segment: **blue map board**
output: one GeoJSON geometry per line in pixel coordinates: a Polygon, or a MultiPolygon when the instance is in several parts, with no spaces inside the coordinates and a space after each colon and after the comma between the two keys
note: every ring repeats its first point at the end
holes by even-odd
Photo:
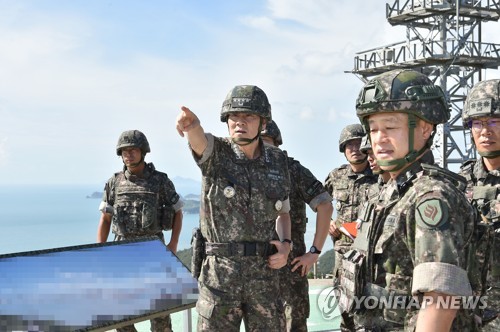
{"type": "Polygon", "coordinates": [[[111,242],[4,255],[0,255],[0,331],[103,331],[194,307],[198,297],[198,285],[190,272],[176,256],[172,254],[158,238],[146,238],[132,241],[111,242]]]}

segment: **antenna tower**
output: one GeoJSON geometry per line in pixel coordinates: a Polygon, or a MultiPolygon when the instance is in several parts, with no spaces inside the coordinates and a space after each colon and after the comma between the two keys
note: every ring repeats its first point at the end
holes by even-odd
{"type": "Polygon", "coordinates": [[[483,23],[500,20],[500,0],[395,0],[392,4],[386,3],[386,17],[391,26],[406,25],[406,40],[385,46],[356,53],[352,72],[366,81],[372,76],[394,69],[409,68],[418,70],[427,75],[436,85],[440,85],[447,97],[451,107],[451,118],[445,125],[439,125],[435,136],[433,149],[439,152],[436,161],[441,166],[447,168],[453,164],[460,164],[476,156],[469,130],[464,130],[461,119],[461,113],[467,93],[472,86],[483,79],[483,71],[487,69],[497,69],[500,64],[500,44],[482,42],[481,29],[483,23]]]}

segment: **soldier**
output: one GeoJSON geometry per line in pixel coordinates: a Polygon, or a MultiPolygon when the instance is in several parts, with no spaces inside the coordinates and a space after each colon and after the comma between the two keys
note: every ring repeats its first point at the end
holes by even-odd
{"type": "MultiPolygon", "coordinates": [[[[99,208],[101,214],[97,234],[97,242],[102,243],[107,241],[111,226],[115,236],[114,241],[125,240],[145,236],[157,236],[164,242],[163,230],[172,230],[171,239],[167,246],[175,255],[182,226],[182,201],[177,193],[173,184],[166,174],[156,170],[153,164],[145,162],[145,155],[150,152],[150,147],[145,135],[140,130],[129,130],[122,133],[119,138],[116,148],[117,155],[121,157],[124,165],[123,171],[114,174],[105,185],[103,199],[99,208]]],[[[162,317],[151,320],[151,332],[167,332],[172,331],[170,314],[162,317]]],[[[119,332],[125,332],[136,331],[134,324],[116,330],[119,332]]]]}
{"type": "Polygon", "coordinates": [[[500,79],[493,79],[480,82],[474,86],[468,95],[462,114],[463,126],[470,128],[475,146],[480,156],[478,161],[472,160],[467,162],[462,166],[460,174],[467,178],[467,196],[477,210],[481,217],[478,226],[477,250],[476,250],[480,271],[478,278],[481,287],[480,294],[487,297],[488,308],[483,316],[483,331],[500,331],[500,320],[498,316],[500,312],[500,254],[500,238],[499,234],[500,220],[500,79]]]}
{"type": "Polygon", "coordinates": [[[426,163],[433,160],[430,149],[437,124],[444,123],[449,119],[449,109],[442,90],[431,82],[428,77],[414,70],[393,70],[377,76],[369,81],[363,88],[356,103],[357,115],[370,133],[371,143],[379,166],[392,177],[382,190],[377,203],[371,205],[359,229],[351,251],[344,255],[341,273],[341,307],[354,315],[356,328],[371,331],[414,331],[467,331],[474,328],[472,314],[456,308],[461,296],[471,296],[472,292],[466,269],[466,244],[473,231],[471,220],[475,213],[461,190],[465,188],[465,179],[449,171],[426,163]],[[374,307],[370,301],[358,301],[363,296],[376,302],[374,307]],[[396,294],[402,301],[390,301],[396,294]]]}
{"type": "Polygon", "coordinates": [[[358,209],[367,188],[377,181],[377,177],[373,175],[368,165],[366,154],[360,151],[361,140],[366,134],[363,128],[360,124],[352,124],[345,127],[342,131],[339,140],[339,151],[344,154],[349,164],[344,164],[330,172],[325,181],[325,187],[335,201],[336,219],[331,221],[329,231],[334,242],[335,256],[335,264],[333,273],[335,279],[343,254],[348,251],[353,241],[348,237],[340,232],[340,227],[343,223],[356,221],[358,209]]]}
{"type": "MultiPolygon", "coordinates": [[[[358,216],[358,211],[361,207],[362,199],[367,193],[372,184],[377,183],[377,177],[372,172],[368,165],[366,154],[360,151],[361,140],[366,134],[363,128],[360,124],[352,124],[345,127],[341,132],[339,140],[339,151],[344,154],[349,164],[344,164],[330,172],[325,181],[325,187],[330,194],[335,199],[336,219],[331,221],[329,232],[334,243],[335,257],[333,272],[334,283],[338,283],[338,272],[341,266],[342,258],[343,254],[347,252],[352,244],[353,240],[340,232],[340,227],[345,223],[356,221],[358,216]]],[[[346,328],[353,328],[353,323],[349,316],[343,315],[342,326],[346,328]]]]}
{"type": "Polygon", "coordinates": [[[369,139],[369,135],[363,137],[361,142],[360,149],[362,153],[367,155],[367,161],[369,166],[371,170],[374,175],[379,175],[377,186],[378,184],[379,186],[384,183],[387,183],[390,178],[390,174],[381,169],[377,162],[371,146],[371,143],[369,139]]]}
{"type": "MultiPolygon", "coordinates": [[[[285,301],[286,331],[307,331],[307,320],[310,310],[307,273],[318,258],[328,234],[329,223],[333,210],[331,196],[327,193],[322,184],[314,176],[311,172],[298,161],[288,156],[288,165],[292,186],[290,194],[291,237],[293,244],[288,260],[289,264],[280,270],[281,295],[285,301]],[[316,222],[316,231],[311,248],[307,254],[304,236],[307,224],[306,209],[306,203],[317,213],[316,222]]],[[[275,121],[269,121],[261,134],[264,142],[278,147],[283,143],[281,133],[275,121]]]]}
{"type": "Polygon", "coordinates": [[[385,183],[389,181],[390,177],[390,173],[383,171],[377,163],[369,138],[369,134],[368,136],[363,137],[361,142],[360,149],[361,152],[367,155],[367,160],[370,168],[373,174],[378,177],[377,182],[370,185],[366,188],[365,197],[364,202],[361,203],[358,212],[358,222],[366,218],[365,214],[369,212],[368,208],[373,200],[377,200],[382,189],[385,183]]]}
{"type": "Polygon", "coordinates": [[[242,318],[248,331],[282,331],[285,326],[283,307],[279,294],[279,276],[277,270],[286,265],[291,246],[290,205],[289,200],[290,182],[286,155],[279,149],[262,143],[260,133],[271,119],[271,106],[264,91],[251,84],[232,88],[223,102],[220,119],[227,124],[230,137],[222,138],[205,133],[197,116],[184,106],[177,118],[177,130],[181,136],[186,135],[195,160],[202,173],[202,188],[200,214],[201,233],[205,239],[206,256],[202,263],[199,279],[199,297],[197,304],[199,331],[239,331],[242,318]],[[276,231],[281,241],[273,240],[276,231]]]}

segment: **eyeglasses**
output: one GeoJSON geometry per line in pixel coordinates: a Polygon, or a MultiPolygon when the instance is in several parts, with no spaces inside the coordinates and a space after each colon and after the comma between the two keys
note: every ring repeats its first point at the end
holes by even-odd
{"type": "Polygon", "coordinates": [[[490,119],[485,121],[477,120],[473,120],[469,122],[469,127],[473,129],[474,131],[479,132],[486,126],[491,129],[496,129],[494,128],[500,127],[500,119],[490,119]]]}

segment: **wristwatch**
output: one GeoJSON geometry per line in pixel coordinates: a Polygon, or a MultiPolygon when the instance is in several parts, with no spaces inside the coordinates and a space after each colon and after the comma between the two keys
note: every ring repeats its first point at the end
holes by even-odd
{"type": "Polygon", "coordinates": [[[313,247],[312,245],[309,252],[313,254],[319,254],[322,252],[319,250],[313,245],[313,247]]]}

